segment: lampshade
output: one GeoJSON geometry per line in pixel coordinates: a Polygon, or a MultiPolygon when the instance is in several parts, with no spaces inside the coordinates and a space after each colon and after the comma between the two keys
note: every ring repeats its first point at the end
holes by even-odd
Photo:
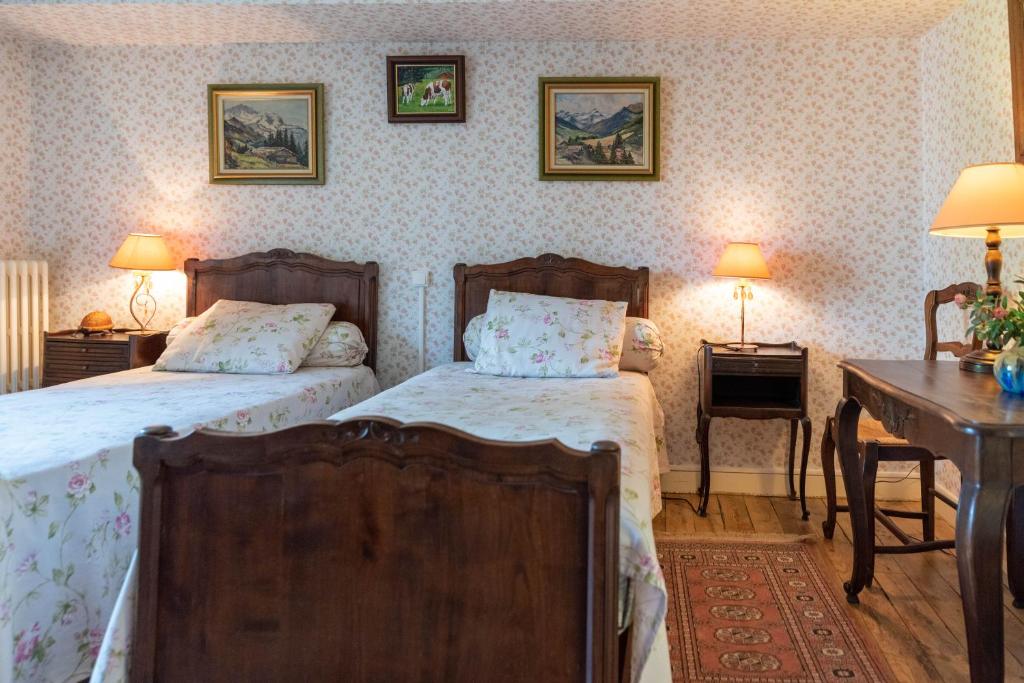
{"type": "Polygon", "coordinates": [[[141,271],[159,271],[174,270],[176,265],[161,235],[152,234],[130,233],[109,263],[110,267],[141,271]]]}
{"type": "Polygon", "coordinates": [[[1000,238],[1024,237],[1024,163],[992,163],[966,167],[962,170],[933,223],[929,232],[938,235],[985,238],[989,227],[998,227],[1000,238]]]}
{"type": "Polygon", "coordinates": [[[728,244],[712,274],[715,276],[757,279],[769,279],[771,276],[758,244],[754,243],[733,242],[728,244]]]}

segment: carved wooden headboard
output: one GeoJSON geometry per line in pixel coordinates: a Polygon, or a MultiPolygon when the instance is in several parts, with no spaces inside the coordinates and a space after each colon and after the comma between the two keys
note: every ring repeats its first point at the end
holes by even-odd
{"type": "Polygon", "coordinates": [[[344,320],[355,324],[360,328],[369,349],[364,364],[376,370],[378,297],[378,264],[374,262],[360,263],[335,261],[307,253],[298,253],[285,249],[275,249],[268,252],[256,252],[229,259],[185,260],[185,271],[187,278],[187,316],[199,315],[219,299],[226,299],[275,304],[302,303],[331,303],[337,307],[332,320],[344,320]]]}
{"type": "Polygon", "coordinates": [[[649,269],[606,266],[575,258],[564,258],[555,254],[545,254],[534,258],[524,258],[505,263],[468,266],[464,263],[454,266],[455,290],[454,361],[468,360],[463,344],[462,335],[469,320],[486,311],[490,289],[564,297],[628,302],[627,316],[648,317],[649,269]]]}

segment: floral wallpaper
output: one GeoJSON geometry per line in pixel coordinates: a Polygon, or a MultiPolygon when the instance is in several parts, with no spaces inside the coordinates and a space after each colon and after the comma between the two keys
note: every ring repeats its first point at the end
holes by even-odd
{"type": "MultiPolygon", "coordinates": [[[[921,38],[922,226],[929,226],[962,168],[967,165],[995,161],[1013,161],[1014,155],[1007,8],[1006,0],[970,0],[921,38]]],[[[923,241],[925,278],[929,289],[963,281],[985,282],[984,259],[985,248],[982,240],[932,237],[925,235],[923,241]]],[[[1016,240],[1007,240],[1002,245],[1004,286],[1024,273],[1024,244],[1016,240]]],[[[966,328],[963,314],[947,313],[939,320],[947,339],[959,338],[966,328]]],[[[944,462],[940,470],[939,480],[942,486],[955,493],[959,491],[959,473],[953,465],[944,462]]]]}
{"type": "Polygon", "coordinates": [[[29,105],[31,90],[31,51],[28,45],[15,41],[0,41],[0,141],[4,154],[3,170],[0,174],[0,259],[16,254],[22,257],[30,257],[38,254],[29,235],[30,229],[28,217],[29,157],[31,130],[31,110],[29,105]]]}
{"type": "MultiPolygon", "coordinates": [[[[842,357],[918,357],[923,347],[919,308],[923,292],[920,153],[922,147],[917,38],[815,40],[372,44],[223,45],[214,47],[39,47],[32,52],[31,78],[48,86],[32,90],[32,149],[28,206],[33,248],[51,261],[53,327],[73,326],[90,309],[103,308],[125,325],[131,275],[105,266],[127,232],[142,229],[162,232],[178,257],[224,257],[277,246],[381,264],[380,378],[390,386],[415,374],[417,340],[417,295],[409,271],[428,268],[428,364],[450,361],[454,264],[493,262],[546,252],[652,269],[651,314],[668,340],[666,359],[652,377],[667,414],[671,461],[680,468],[695,468],[696,351],[700,339],[730,340],[738,336],[738,311],[730,282],[709,275],[728,240],[759,241],[774,278],[756,285],[748,311],[748,336],[756,340],[801,342],[811,347],[811,405],[815,445],[842,389],[835,363],[842,357]],[[542,182],[537,180],[537,79],[540,75],[661,75],[663,181],[654,183],[542,182]],[[326,91],[327,183],[324,187],[233,187],[208,185],[206,83],[322,80],[326,91]],[[467,55],[468,119],[465,125],[387,125],[384,56],[432,52],[467,55]]],[[[783,423],[729,421],[713,424],[713,465],[718,469],[781,469],[789,434],[783,423]]],[[[183,275],[157,273],[155,293],[161,305],[155,323],[166,328],[184,313],[183,275]]]]}

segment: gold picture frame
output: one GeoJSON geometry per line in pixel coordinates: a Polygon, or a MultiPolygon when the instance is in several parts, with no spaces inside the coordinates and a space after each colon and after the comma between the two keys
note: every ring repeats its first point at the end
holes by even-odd
{"type": "Polygon", "coordinates": [[[541,180],[660,181],[660,77],[541,77],[539,81],[539,176],[541,180]]]}
{"type": "Polygon", "coordinates": [[[323,83],[301,84],[216,84],[208,86],[210,165],[210,182],[216,184],[324,184],[323,83]]]}

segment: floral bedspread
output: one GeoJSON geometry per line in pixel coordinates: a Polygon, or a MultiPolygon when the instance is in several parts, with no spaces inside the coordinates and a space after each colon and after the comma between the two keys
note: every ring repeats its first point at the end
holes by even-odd
{"type": "Polygon", "coordinates": [[[89,675],[137,543],[138,477],[131,463],[133,438],[144,425],[169,424],[181,433],[199,425],[240,432],[267,431],[326,416],[375,394],[380,388],[370,368],[304,368],[291,375],[242,375],[155,372],[147,367],[0,398],[0,555],[0,681],[79,681],[89,675]]]}
{"type": "Polygon", "coordinates": [[[515,441],[555,438],[575,449],[588,450],[594,441],[613,440],[621,446],[620,575],[629,579],[633,588],[631,623],[634,630],[633,680],[666,683],[671,680],[664,620],[667,602],[665,584],[656,555],[651,520],[661,507],[659,474],[669,468],[663,438],[663,415],[649,379],[642,373],[624,372],[617,378],[574,379],[500,377],[468,373],[471,363],[454,363],[433,369],[364,402],[333,415],[331,419],[344,420],[368,416],[385,416],[404,422],[435,421],[486,438],[515,441]]]}

